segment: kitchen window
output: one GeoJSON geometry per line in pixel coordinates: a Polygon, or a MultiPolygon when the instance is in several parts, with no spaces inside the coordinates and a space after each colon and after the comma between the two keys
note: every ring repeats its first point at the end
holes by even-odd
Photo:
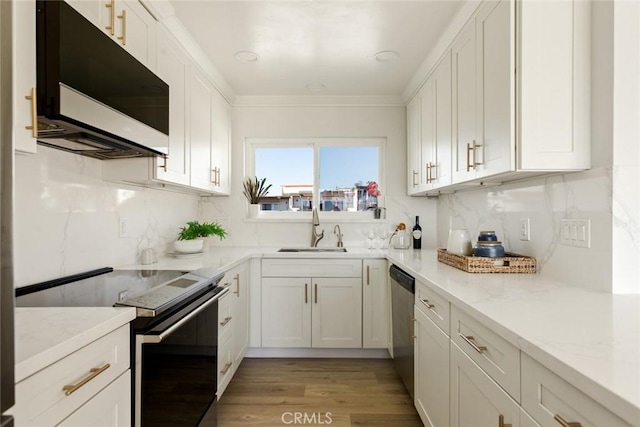
{"type": "Polygon", "coordinates": [[[245,141],[247,145],[247,175],[266,179],[272,186],[267,196],[260,204],[260,217],[265,218],[306,218],[315,206],[324,217],[355,218],[372,218],[374,208],[383,206],[384,182],[382,168],[386,138],[297,138],[275,139],[249,138],[245,141]]]}

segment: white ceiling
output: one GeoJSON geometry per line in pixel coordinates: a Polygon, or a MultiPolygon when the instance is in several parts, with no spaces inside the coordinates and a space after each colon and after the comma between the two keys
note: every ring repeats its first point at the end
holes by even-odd
{"type": "Polygon", "coordinates": [[[218,1],[172,0],[171,4],[175,11],[175,16],[191,34],[238,96],[299,96],[303,95],[344,96],[400,96],[462,4],[462,1],[447,0],[397,1],[218,1]],[[387,63],[375,61],[374,54],[385,49],[399,52],[399,60],[387,63]],[[233,58],[237,51],[253,51],[259,55],[259,61],[254,63],[242,63],[233,58]],[[305,88],[309,84],[322,84],[327,88],[320,92],[311,92],[305,88]]]}

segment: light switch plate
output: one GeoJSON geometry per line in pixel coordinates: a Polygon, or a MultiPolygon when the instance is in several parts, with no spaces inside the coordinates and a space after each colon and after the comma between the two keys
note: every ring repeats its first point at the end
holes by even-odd
{"type": "Polygon", "coordinates": [[[561,241],[564,245],[579,247],[590,248],[590,219],[562,219],[561,222],[561,234],[560,232],[561,241]]]}
{"type": "Polygon", "coordinates": [[[119,238],[125,238],[129,237],[127,220],[124,218],[120,217],[118,220],[118,234],[119,238]]]}
{"type": "Polygon", "coordinates": [[[531,238],[530,233],[530,219],[528,218],[521,218],[520,221],[520,240],[525,241],[530,241],[531,238]]]}

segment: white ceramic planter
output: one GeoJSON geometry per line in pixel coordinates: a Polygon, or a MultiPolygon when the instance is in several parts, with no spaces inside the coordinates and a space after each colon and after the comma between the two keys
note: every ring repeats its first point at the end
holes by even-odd
{"type": "Polygon", "coordinates": [[[175,252],[182,253],[197,253],[203,251],[204,243],[204,239],[196,239],[192,240],[178,240],[174,242],[174,248],[175,252]]]}

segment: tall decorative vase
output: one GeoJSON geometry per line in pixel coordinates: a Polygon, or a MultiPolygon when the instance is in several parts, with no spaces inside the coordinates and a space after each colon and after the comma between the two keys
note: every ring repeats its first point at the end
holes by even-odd
{"type": "Polygon", "coordinates": [[[249,204],[248,207],[248,218],[255,218],[258,216],[259,210],[259,204],[249,204]]]}

